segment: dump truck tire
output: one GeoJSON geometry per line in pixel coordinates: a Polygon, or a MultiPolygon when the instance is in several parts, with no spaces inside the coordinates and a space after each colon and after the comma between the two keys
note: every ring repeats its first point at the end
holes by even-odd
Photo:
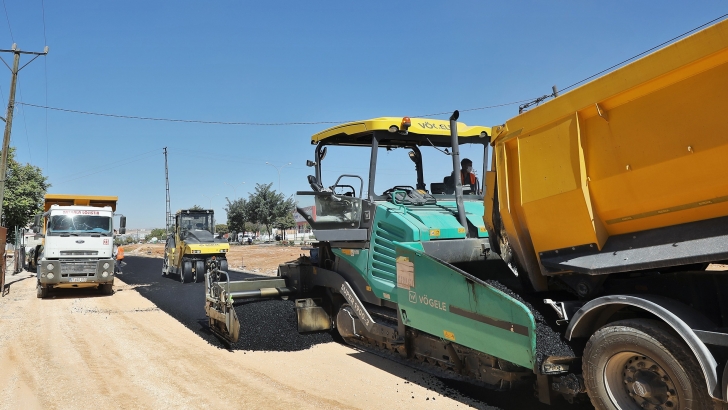
{"type": "Polygon", "coordinates": [[[39,282],[37,285],[37,298],[41,298],[42,299],[48,296],[48,288],[46,287],[42,287],[42,286],[39,282]]]}
{"type": "Polygon", "coordinates": [[[205,265],[204,261],[196,261],[195,264],[195,269],[193,273],[192,282],[197,283],[202,282],[204,279],[205,269],[205,265]]]}
{"type": "Polygon", "coordinates": [[[111,295],[114,293],[113,288],[113,283],[109,283],[107,284],[100,284],[99,287],[100,292],[104,295],[111,295]]]}
{"type": "Polygon", "coordinates": [[[701,369],[690,349],[661,322],[647,319],[631,319],[611,323],[601,328],[591,336],[585,348],[583,358],[583,374],[587,392],[595,408],[602,410],[620,408],[705,409],[712,408],[713,404],[706,387],[701,369]]]}
{"type": "Polygon", "coordinates": [[[220,267],[219,269],[225,272],[229,271],[228,270],[228,264],[226,259],[222,259],[221,261],[220,259],[220,267]]]}
{"type": "Polygon", "coordinates": [[[193,281],[192,280],[192,264],[190,261],[187,261],[183,262],[182,267],[180,271],[180,279],[181,283],[185,283],[193,281]]]}

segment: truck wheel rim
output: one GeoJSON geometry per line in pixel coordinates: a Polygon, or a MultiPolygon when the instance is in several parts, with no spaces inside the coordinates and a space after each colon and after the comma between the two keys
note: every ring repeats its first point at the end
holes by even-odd
{"type": "Polygon", "coordinates": [[[611,357],[606,364],[603,375],[606,389],[613,403],[619,409],[643,409],[662,410],[677,409],[679,405],[678,391],[675,387],[673,379],[661,365],[647,356],[634,352],[621,352],[611,357]]]}

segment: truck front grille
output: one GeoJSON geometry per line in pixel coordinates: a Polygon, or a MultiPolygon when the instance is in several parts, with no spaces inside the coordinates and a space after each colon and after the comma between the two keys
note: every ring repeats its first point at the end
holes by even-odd
{"type": "Polygon", "coordinates": [[[60,251],[61,256],[93,256],[98,255],[98,251],[94,250],[73,250],[71,251],[60,251]]]}
{"type": "MultiPolygon", "coordinates": [[[[96,272],[97,262],[95,261],[61,261],[60,263],[62,276],[67,276],[70,274],[80,274],[90,276],[94,276],[96,272]]],[[[71,275],[74,276],[79,276],[77,275],[71,275]]]]}

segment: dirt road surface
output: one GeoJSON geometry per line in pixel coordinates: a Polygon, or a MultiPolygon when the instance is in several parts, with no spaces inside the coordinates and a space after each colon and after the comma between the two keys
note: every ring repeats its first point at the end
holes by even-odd
{"type": "MultiPolygon", "coordinates": [[[[275,275],[278,265],[287,261],[295,260],[302,254],[307,252],[301,250],[301,246],[280,246],[276,244],[257,244],[255,245],[231,245],[230,250],[227,257],[230,269],[235,269],[244,270],[259,274],[268,275],[275,275]]],[[[162,258],[164,254],[164,244],[156,244],[130,245],[125,247],[125,254],[131,256],[155,257],[162,258]]]]}
{"type": "Polygon", "coordinates": [[[350,408],[462,408],[547,409],[533,398],[529,389],[514,393],[498,393],[442,381],[414,369],[335,342],[311,343],[312,347],[300,351],[226,350],[205,328],[202,284],[181,284],[173,278],[160,276],[161,259],[130,257],[124,274],[115,280],[115,295],[103,296],[91,289],[57,291],[48,299],[40,300],[35,297],[35,276],[26,272],[8,276],[9,286],[0,304],[0,409],[33,408],[53,409],[116,408],[275,408],[329,409],[350,408]]]}

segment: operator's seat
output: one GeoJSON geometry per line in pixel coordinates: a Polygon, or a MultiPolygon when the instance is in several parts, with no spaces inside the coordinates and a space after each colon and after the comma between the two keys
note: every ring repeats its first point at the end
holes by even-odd
{"type": "Polygon", "coordinates": [[[445,183],[436,183],[434,182],[430,184],[430,190],[431,194],[444,194],[445,192],[445,183]]]}
{"type": "Polygon", "coordinates": [[[444,177],[443,182],[443,193],[446,194],[454,194],[455,192],[455,182],[453,176],[451,175],[452,176],[448,176],[444,177]]]}

